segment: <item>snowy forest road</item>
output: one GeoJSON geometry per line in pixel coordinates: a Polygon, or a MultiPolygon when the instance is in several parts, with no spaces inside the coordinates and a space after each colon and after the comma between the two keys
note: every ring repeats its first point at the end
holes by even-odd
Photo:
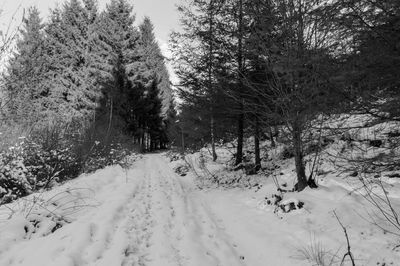
{"type": "MultiPolygon", "coordinates": [[[[301,265],[290,256],[291,248],[286,245],[294,240],[290,232],[284,237],[274,229],[274,224],[262,213],[245,205],[233,191],[213,190],[200,190],[191,175],[183,177],[177,175],[166,157],[161,154],[149,154],[134,163],[132,168],[125,170],[118,166],[107,167],[92,174],[82,176],[50,191],[32,197],[42,197],[48,205],[64,206],[60,202],[50,203],[51,199],[59,197],[69,204],[70,200],[69,194],[82,193],[77,196],[91,199],[90,206],[68,218],[71,221],[54,231],[49,226],[53,221],[48,218],[39,222],[32,222],[29,218],[14,214],[12,219],[0,222],[0,266],[22,265],[31,266],[117,266],[121,265],[158,266],[232,266],[301,265]],[[28,234],[26,230],[31,222],[38,228],[27,230],[35,233],[28,234]],[[89,197],[83,191],[92,191],[89,197]]],[[[18,208],[25,205],[17,202],[12,208],[18,208]]],[[[49,217],[45,215],[40,216],[36,215],[32,217],[49,217]]],[[[48,207],[42,209],[46,211],[48,207]]]]}
{"type": "Polygon", "coordinates": [[[168,165],[165,158],[160,155],[154,154],[145,156],[141,166],[137,165],[138,168],[146,169],[146,173],[141,177],[139,188],[134,194],[135,201],[140,207],[127,208],[136,215],[132,219],[132,221],[142,219],[141,226],[133,227],[129,234],[134,237],[147,232],[144,239],[145,247],[139,253],[135,253],[136,248],[134,244],[123,265],[137,265],[133,263],[139,258],[138,265],[171,266],[197,265],[201,266],[208,265],[225,265],[229,266],[244,265],[229,238],[219,226],[216,218],[211,212],[205,200],[201,198],[191,182],[176,175],[168,165]]]}
{"type": "MultiPolygon", "coordinates": [[[[64,190],[71,192],[83,187],[87,188],[94,192],[92,196],[97,205],[93,208],[87,208],[73,217],[72,221],[54,232],[40,233],[38,228],[35,234],[28,237],[24,231],[27,219],[15,217],[1,227],[0,240],[0,265],[76,266],[91,265],[113,266],[122,265],[169,266],[200,266],[213,265],[227,266],[246,265],[227,234],[220,226],[216,217],[211,211],[209,205],[191,180],[176,175],[168,164],[168,160],[160,154],[150,154],[137,161],[131,169],[126,172],[118,166],[106,168],[90,175],[80,177],[56,189],[54,195],[64,190]]],[[[44,197],[55,197],[50,194],[44,197]]]]}

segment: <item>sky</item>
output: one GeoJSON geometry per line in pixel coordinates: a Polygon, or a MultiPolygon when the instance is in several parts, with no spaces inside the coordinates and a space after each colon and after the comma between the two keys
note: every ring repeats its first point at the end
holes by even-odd
{"type": "MultiPolygon", "coordinates": [[[[154,24],[156,37],[165,56],[169,57],[170,55],[167,44],[171,30],[179,30],[179,16],[175,5],[181,2],[183,0],[128,0],[134,5],[134,13],[136,13],[136,22],[140,23],[146,15],[150,18],[154,24]]],[[[27,8],[34,5],[37,6],[45,20],[49,13],[49,8],[55,8],[57,4],[61,4],[64,0],[0,0],[0,10],[2,10],[0,17],[0,30],[5,33],[11,21],[11,29],[20,24],[24,8],[27,8]]],[[[100,9],[103,9],[110,0],[98,0],[100,9]]],[[[171,73],[173,81],[175,78],[172,72],[171,73]]]]}
{"type": "MultiPolygon", "coordinates": [[[[157,38],[165,42],[168,40],[168,37],[172,29],[176,29],[179,27],[178,14],[175,5],[181,1],[179,0],[129,0],[134,6],[134,11],[136,14],[137,23],[143,20],[144,16],[149,16],[155,25],[155,31],[157,38]]],[[[11,18],[13,14],[16,10],[20,9],[16,18],[20,18],[22,14],[22,8],[27,8],[33,5],[37,6],[41,12],[42,17],[47,17],[50,8],[56,7],[57,3],[59,4],[63,2],[62,0],[0,0],[0,9],[4,10],[0,19],[2,26],[10,20],[6,18],[11,18]]],[[[100,9],[104,8],[109,0],[99,0],[100,9]]]]}

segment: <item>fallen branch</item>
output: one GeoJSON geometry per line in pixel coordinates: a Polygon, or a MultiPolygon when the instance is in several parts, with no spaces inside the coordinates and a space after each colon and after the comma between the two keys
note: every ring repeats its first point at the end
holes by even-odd
{"type": "Polygon", "coordinates": [[[352,266],[356,266],[355,265],[354,257],[351,251],[351,248],[349,239],[346,227],[343,224],[340,220],[336,212],[337,211],[333,211],[334,214],[338,222],[342,228],[344,232],[346,238],[347,244],[347,251],[344,255],[340,264],[341,266],[343,265],[345,260],[347,256],[349,257],[352,263],[352,266]]]}

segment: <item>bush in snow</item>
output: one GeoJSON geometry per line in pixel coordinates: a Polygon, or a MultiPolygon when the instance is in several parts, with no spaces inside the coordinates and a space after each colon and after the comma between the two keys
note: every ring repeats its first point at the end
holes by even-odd
{"type": "Polygon", "coordinates": [[[29,139],[23,143],[24,157],[24,163],[31,174],[35,177],[34,184],[33,183],[35,189],[46,188],[50,186],[55,182],[61,182],[77,176],[80,172],[80,166],[77,158],[71,146],[64,145],[66,147],[45,148],[41,145],[29,139]]]}
{"type": "Polygon", "coordinates": [[[42,237],[53,233],[65,225],[72,222],[76,213],[80,213],[84,211],[88,208],[95,207],[96,203],[93,199],[93,191],[85,188],[69,189],[56,193],[50,197],[45,197],[42,192],[20,200],[8,205],[9,214],[7,219],[0,221],[0,231],[5,232],[2,236],[2,240],[9,241],[42,237]]]}
{"type": "Polygon", "coordinates": [[[128,167],[130,164],[138,159],[138,155],[132,151],[124,145],[120,143],[114,143],[107,146],[102,145],[102,143],[96,141],[87,157],[83,163],[83,171],[87,173],[103,168],[110,165],[118,164],[124,167],[128,167]]]}
{"type": "Polygon", "coordinates": [[[48,188],[55,182],[63,181],[78,175],[80,171],[79,164],[70,148],[67,147],[61,148],[46,149],[41,145],[30,139],[26,139],[16,144],[0,154],[0,203],[7,203],[16,199],[27,195],[33,191],[44,188],[48,188]]]}
{"type": "Polygon", "coordinates": [[[20,139],[18,143],[0,153],[0,204],[7,203],[41,189],[46,189],[51,187],[56,183],[65,181],[76,177],[83,172],[90,172],[115,164],[119,164],[125,168],[129,168],[132,162],[137,161],[137,156],[131,152],[131,147],[117,143],[103,146],[101,142],[95,141],[90,149],[86,152],[79,138],[74,138],[74,135],[63,137],[55,130],[51,130],[45,134],[36,133],[29,137],[20,139]]]}
{"type": "Polygon", "coordinates": [[[302,247],[297,251],[299,252],[298,259],[308,261],[311,265],[322,266],[328,266],[343,265],[338,263],[340,263],[340,258],[334,253],[330,251],[325,249],[323,245],[319,242],[315,240],[312,240],[310,244],[304,247],[302,247]]]}
{"type": "Polygon", "coordinates": [[[12,147],[7,151],[0,154],[0,204],[7,203],[16,199],[20,197],[28,195],[32,189],[32,184],[34,179],[32,175],[28,170],[24,164],[24,159],[22,155],[22,147],[19,145],[15,145],[17,146],[12,147]]]}

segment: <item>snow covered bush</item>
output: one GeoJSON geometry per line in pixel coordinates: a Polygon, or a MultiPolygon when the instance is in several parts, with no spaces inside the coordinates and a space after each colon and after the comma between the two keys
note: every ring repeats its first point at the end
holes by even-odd
{"type": "Polygon", "coordinates": [[[93,171],[104,168],[104,167],[116,164],[123,166],[137,160],[137,153],[133,152],[128,148],[124,145],[120,143],[115,143],[110,145],[110,147],[106,147],[99,142],[95,142],[91,150],[83,164],[83,171],[87,173],[93,172],[93,171]]]}
{"type": "Polygon", "coordinates": [[[308,245],[299,249],[299,253],[298,258],[300,260],[304,260],[310,263],[310,265],[321,266],[331,266],[340,265],[340,259],[338,255],[338,254],[326,249],[325,248],[321,243],[315,240],[311,240],[311,243],[308,245]]]}
{"type": "Polygon", "coordinates": [[[85,188],[70,188],[60,191],[50,191],[50,194],[40,193],[32,195],[9,204],[5,210],[7,210],[7,218],[0,221],[0,232],[7,232],[1,235],[3,244],[24,239],[31,239],[43,237],[53,233],[65,225],[71,223],[75,218],[75,214],[83,212],[88,208],[96,207],[96,203],[93,199],[93,191],[85,188]]]}
{"type": "Polygon", "coordinates": [[[7,203],[16,199],[27,195],[39,189],[51,187],[54,183],[66,180],[77,176],[80,172],[79,164],[70,148],[62,148],[46,149],[41,145],[27,138],[12,146],[8,150],[4,151],[0,154],[0,204],[7,203]]]}
{"type": "Polygon", "coordinates": [[[50,187],[55,182],[61,182],[77,176],[80,172],[80,166],[77,157],[73,151],[72,146],[69,145],[65,147],[59,147],[51,149],[46,149],[41,145],[29,139],[23,143],[24,155],[24,163],[31,174],[35,177],[34,184],[33,183],[35,189],[50,187]]]}
{"type": "Polygon", "coordinates": [[[0,154],[0,204],[7,203],[16,199],[20,197],[28,195],[32,189],[32,182],[34,179],[32,175],[26,167],[24,163],[23,152],[22,148],[19,144],[9,148],[9,150],[0,154]]]}

